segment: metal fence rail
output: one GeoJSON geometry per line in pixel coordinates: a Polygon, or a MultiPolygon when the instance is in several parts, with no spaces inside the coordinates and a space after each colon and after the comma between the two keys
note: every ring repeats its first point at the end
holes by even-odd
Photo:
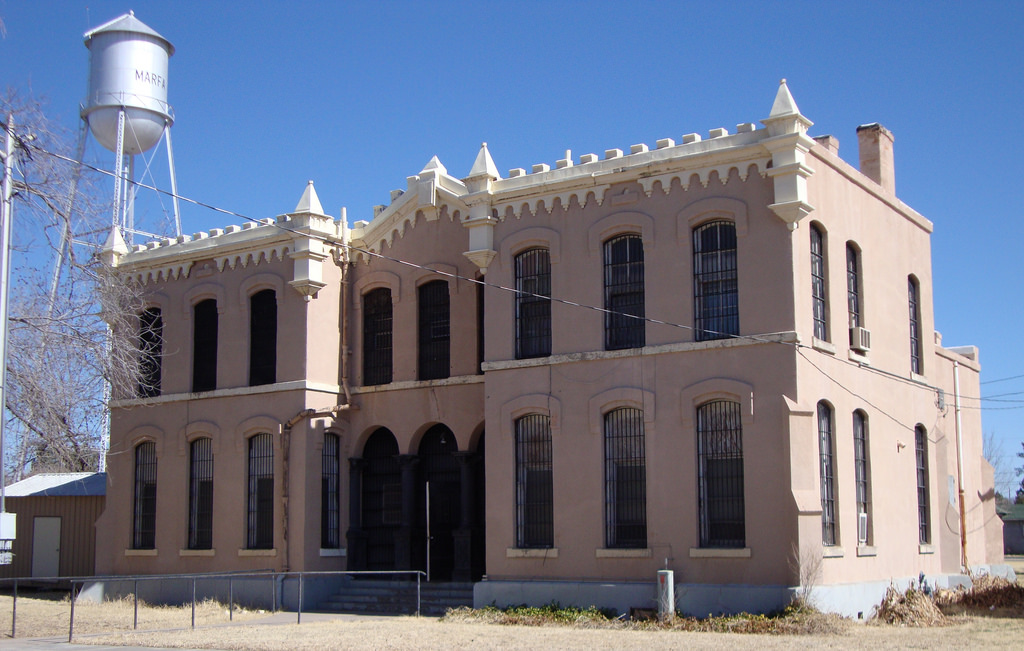
{"type": "Polygon", "coordinates": [[[303,606],[303,586],[305,578],[314,576],[403,575],[416,575],[416,616],[421,612],[421,583],[426,573],[418,570],[374,571],[317,571],[283,572],[269,570],[147,575],[121,575],[74,577],[26,577],[0,578],[0,585],[12,583],[12,614],[11,637],[16,638],[18,583],[70,583],[70,609],[68,643],[73,642],[76,601],[87,583],[116,582],[132,582],[133,612],[133,630],[138,628],[138,598],[140,582],[178,580],[186,580],[191,582],[191,628],[195,629],[196,595],[196,583],[203,580],[228,579],[229,620],[233,622],[234,600],[234,580],[248,578],[267,579],[270,586],[271,612],[277,612],[277,581],[297,579],[297,596],[296,623],[300,625],[303,606]]]}

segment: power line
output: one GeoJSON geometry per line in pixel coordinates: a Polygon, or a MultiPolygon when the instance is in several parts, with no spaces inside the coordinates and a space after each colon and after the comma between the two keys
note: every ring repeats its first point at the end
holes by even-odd
{"type": "Polygon", "coordinates": [[[1024,378],[1024,374],[1018,375],[990,380],[987,380],[979,383],[983,385],[1002,382],[1017,379],[1024,378]]]}
{"type": "MultiPolygon", "coordinates": [[[[268,222],[130,179],[130,184],[223,214],[261,225],[271,225],[280,230],[335,246],[405,266],[468,282],[521,296],[527,296],[605,314],[611,314],[688,331],[696,331],[693,326],[631,314],[552,296],[547,296],[449,272],[389,256],[336,239],[322,235],[297,231],[277,221],[268,222]]],[[[850,360],[829,356],[825,357],[913,387],[934,392],[942,391],[940,387],[913,380],[888,371],[850,360]]],[[[814,348],[803,343],[781,341],[769,337],[782,333],[763,333],[755,335],[740,335],[703,329],[707,333],[714,334],[720,339],[741,339],[755,342],[792,346],[806,361],[811,361],[801,350],[814,348]]],[[[68,157],[24,141],[24,146],[73,164],[80,164],[95,172],[113,177],[116,173],[68,157]]],[[[853,395],[860,397],[812,362],[813,366],[836,384],[853,395]]],[[[989,409],[993,410],[1014,409],[1019,407],[969,407],[975,409],[989,409]]],[[[991,383],[1024,377],[1020,375],[986,382],[991,383]]],[[[962,400],[983,400],[986,398],[961,396],[962,400]]],[[[896,422],[895,418],[875,406],[870,405],[896,422]]]]}

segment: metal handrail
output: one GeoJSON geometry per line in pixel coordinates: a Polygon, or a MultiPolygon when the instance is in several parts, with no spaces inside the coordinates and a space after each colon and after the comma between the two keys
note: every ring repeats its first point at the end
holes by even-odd
{"type": "Polygon", "coordinates": [[[0,584],[13,582],[12,617],[11,637],[16,638],[16,622],[18,582],[67,582],[71,584],[70,594],[69,643],[73,642],[75,603],[86,583],[105,581],[133,581],[133,630],[138,628],[138,585],[139,581],[172,580],[191,580],[191,628],[195,629],[196,581],[204,579],[228,579],[229,597],[229,621],[233,621],[234,591],[233,579],[251,577],[271,579],[271,612],[277,612],[277,579],[298,578],[297,618],[296,623],[300,625],[303,603],[303,579],[309,576],[382,575],[416,575],[416,606],[415,615],[419,617],[421,610],[421,585],[426,573],[420,570],[360,571],[292,571],[286,572],[263,569],[251,571],[229,571],[198,573],[84,576],[80,577],[0,577],[0,584]],[[77,584],[81,585],[76,594],[77,584]]]}
{"type": "MultiPolygon", "coordinates": [[[[416,615],[420,616],[422,595],[422,582],[427,573],[422,570],[328,570],[283,572],[266,569],[262,570],[246,571],[202,572],[177,574],[128,574],[97,576],[62,576],[45,579],[32,578],[32,580],[65,580],[71,582],[71,615],[68,625],[68,644],[72,643],[75,636],[75,603],[78,597],[85,588],[85,583],[104,580],[132,581],[133,618],[132,625],[133,631],[138,629],[138,581],[173,579],[191,579],[191,628],[196,628],[196,581],[206,578],[227,578],[228,602],[228,620],[234,621],[234,578],[253,577],[266,577],[270,579],[271,591],[271,612],[275,612],[278,607],[278,594],[274,585],[280,576],[283,580],[298,576],[298,598],[296,608],[296,623],[302,623],[302,581],[307,576],[383,575],[416,574],[416,615]],[[79,582],[83,585],[76,595],[75,587],[79,582]]],[[[17,581],[15,577],[13,612],[17,607],[17,581]]],[[[11,621],[11,637],[14,638],[14,618],[12,614],[11,621]]]]}

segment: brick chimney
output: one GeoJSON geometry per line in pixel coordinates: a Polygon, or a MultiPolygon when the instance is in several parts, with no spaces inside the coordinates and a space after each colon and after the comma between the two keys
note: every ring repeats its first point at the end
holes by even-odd
{"type": "Polygon", "coordinates": [[[877,123],[858,126],[857,131],[859,147],[860,171],[891,193],[895,193],[893,135],[888,129],[877,123]]]}

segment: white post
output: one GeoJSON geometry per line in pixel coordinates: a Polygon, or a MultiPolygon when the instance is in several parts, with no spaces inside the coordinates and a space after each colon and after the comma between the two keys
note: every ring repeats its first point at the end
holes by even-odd
{"type": "Polygon", "coordinates": [[[675,614],[674,581],[674,570],[658,570],[657,576],[658,618],[661,622],[673,621],[675,614]]]}

